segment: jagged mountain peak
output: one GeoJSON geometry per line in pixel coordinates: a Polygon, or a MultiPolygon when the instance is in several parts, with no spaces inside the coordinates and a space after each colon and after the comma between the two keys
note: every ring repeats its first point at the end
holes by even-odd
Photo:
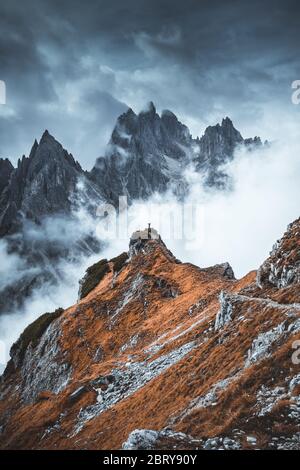
{"type": "Polygon", "coordinates": [[[120,115],[118,119],[115,127],[112,134],[114,134],[114,130],[118,130],[119,125],[127,127],[133,132],[137,132],[139,129],[139,125],[143,125],[152,126],[153,124],[153,120],[155,117],[155,121],[165,123],[167,124],[171,122],[176,123],[182,126],[184,125],[180,122],[175,114],[171,111],[166,109],[162,111],[160,116],[157,112],[156,107],[152,101],[146,105],[146,107],[137,114],[130,108],[124,113],[120,115]],[[133,129],[130,129],[130,126],[133,126],[133,129]]]}
{"type": "Polygon", "coordinates": [[[13,166],[10,160],[8,159],[10,158],[0,158],[0,164],[2,165],[6,164],[5,165],[12,167],[10,168],[13,168],[13,166]]]}
{"type": "Polygon", "coordinates": [[[259,139],[244,139],[228,116],[216,125],[207,127],[202,137],[193,139],[187,126],[180,122],[175,113],[169,110],[163,110],[160,116],[157,112],[154,103],[150,102],[144,110],[137,114],[130,108],[118,118],[104,157],[99,158],[91,173],[91,178],[94,183],[105,187],[104,194],[112,203],[117,204],[119,195],[124,194],[128,196],[130,200],[147,198],[155,192],[164,192],[170,188],[178,198],[182,199],[188,193],[188,186],[184,176],[184,171],[192,162],[197,172],[203,173],[203,181],[206,186],[223,190],[231,187],[230,179],[222,168],[225,164],[233,159],[235,150],[239,146],[245,145],[251,150],[253,144],[260,145],[259,139]]]}
{"type": "Polygon", "coordinates": [[[285,301],[291,301],[291,293],[295,286],[299,286],[300,280],[300,251],[299,249],[300,217],[288,226],[286,231],[282,238],[275,243],[269,257],[258,270],[257,279],[257,283],[260,288],[273,288],[284,289],[285,301]]]}
{"type": "Polygon", "coordinates": [[[225,130],[224,131],[228,133],[228,135],[233,136],[234,136],[234,139],[238,142],[243,142],[243,138],[241,134],[235,127],[233,124],[232,120],[228,117],[225,117],[222,121],[221,127],[225,130]]]}
{"type": "MultiPolygon", "coordinates": [[[[46,129],[43,133],[40,139],[38,146],[44,145],[48,145],[50,146],[52,145],[56,147],[63,148],[60,142],[51,134],[50,134],[48,130],[46,129]]],[[[35,141],[36,143],[36,138],[35,141]]],[[[35,143],[34,144],[35,146],[35,143]]]]}
{"type": "Polygon", "coordinates": [[[229,117],[226,117],[222,119],[221,124],[219,123],[207,127],[202,138],[203,139],[207,135],[214,135],[221,134],[225,136],[229,136],[232,135],[236,138],[237,142],[241,142],[244,140],[243,139],[240,133],[235,127],[232,121],[229,117]]]}
{"type": "Polygon", "coordinates": [[[196,168],[200,172],[206,172],[205,182],[207,186],[211,186],[222,190],[230,188],[230,181],[226,173],[222,170],[222,166],[233,159],[235,150],[240,146],[247,144],[238,130],[234,127],[233,123],[229,117],[225,117],[219,125],[219,123],[213,126],[208,126],[205,131],[202,137],[197,139],[196,142],[199,148],[199,154],[195,159],[196,168]]]}
{"type": "Polygon", "coordinates": [[[29,156],[30,161],[29,166],[30,172],[34,169],[40,171],[44,165],[53,165],[51,164],[60,165],[68,165],[74,167],[75,170],[81,172],[83,171],[79,162],[74,159],[73,155],[63,148],[62,144],[52,135],[50,134],[48,130],[45,130],[41,137],[39,143],[36,138],[31,149],[29,156]]]}
{"type": "Polygon", "coordinates": [[[20,224],[23,217],[38,221],[40,218],[54,213],[69,212],[71,203],[71,197],[76,188],[78,178],[84,174],[80,164],[74,160],[73,156],[67,152],[57,140],[45,130],[38,144],[37,140],[35,140],[28,158],[24,156],[18,162],[17,168],[11,172],[8,183],[0,201],[0,235],[14,232],[20,229],[20,224]]]}
{"type": "Polygon", "coordinates": [[[231,119],[227,116],[226,117],[222,119],[222,127],[233,127],[233,123],[231,119]]]}
{"type": "Polygon", "coordinates": [[[117,205],[119,195],[124,194],[128,196],[130,200],[137,198],[148,198],[154,191],[163,192],[167,189],[168,183],[174,180],[175,184],[182,179],[183,167],[183,161],[188,159],[187,155],[192,144],[192,139],[187,127],[180,123],[176,116],[170,113],[163,113],[160,117],[156,112],[154,104],[150,103],[147,109],[136,115],[131,109],[121,115],[118,119],[105,154],[105,158],[99,158],[91,173],[91,179],[96,183],[105,187],[105,197],[117,205]]]}
{"type": "Polygon", "coordinates": [[[139,116],[142,116],[147,115],[151,117],[154,117],[156,114],[156,108],[153,102],[151,101],[147,103],[144,109],[140,111],[139,116]]]}
{"type": "Polygon", "coordinates": [[[55,137],[50,134],[48,130],[45,130],[39,140],[35,138],[28,157],[31,161],[35,156],[38,150],[40,150],[42,146],[44,147],[48,147],[50,151],[49,155],[51,158],[51,151],[52,149],[54,155],[54,149],[63,149],[62,145],[55,139],[55,137]]]}
{"type": "Polygon", "coordinates": [[[52,137],[47,129],[46,128],[42,135],[41,140],[45,140],[49,138],[53,138],[53,135],[52,137]]]}
{"type": "Polygon", "coordinates": [[[58,147],[62,147],[62,144],[46,129],[43,133],[39,142],[39,145],[45,145],[58,147]]]}
{"type": "Polygon", "coordinates": [[[176,115],[175,114],[175,113],[168,109],[163,109],[161,113],[161,118],[167,118],[174,119],[178,120],[176,115]]]}
{"type": "Polygon", "coordinates": [[[132,108],[129,107],[128,109],[117,118],[117,121],[122,120],[128,118],[136,118],[137,116],[135,112],[134,112],[132,108]]]}
{"type": "Polygon", "coordinates": [[[39,145],[37,139],[35,139],[30,152],[29,155],[29,159],[33,159],[35,154],[37,150],[39,145]]]}
{"type": "MultiPolygon", "coordinates": [[[[183,140],[185,144],[189,145],[193,142],[188,127],[181,123],[175,113],[168,109],[164,109],[159,116],[154,105],[151,101],[138,115],[130,108],[118,118],[110,140],[109,145],[113,143],[119,143],[128,144],[131,137],[142,138],[151,140],[153,132],[155,138],[160,145],[163,141],[168,135],[174,139],[178,138],[183,140]]],[[[207,136],[210,138],[221,134],[224,139],[228,138],[232,144],[242,143],[243,139],[239,131],[235,128],[231,119],[228,116],[222,119],[221,124],[212,125],[207,127],[202,137],[196,137],[195,142],[203,141],[207,136]]],[[[111,152],[111,148],[108,148],[107,156],[111,152]]]]}
{"type": "Polygon", "coordinates": [[[12,164],[8,158],[4,159],[0,158],[0,196],[4,189],[8,185],[10,178],[11,175],[14,169],[13,165],[12,164]]]}

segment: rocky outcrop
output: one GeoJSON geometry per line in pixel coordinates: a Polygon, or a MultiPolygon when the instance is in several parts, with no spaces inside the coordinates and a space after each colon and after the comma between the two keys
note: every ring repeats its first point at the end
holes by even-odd
{"type": "Polygon", "coordinates": [[[124,450],[143,450],[164,449],[164,448],[180,450],[195,449],[202,449],[203,440],[197,440],[183,433],[177,433],[171,430],[156,431],[145,429],[139,429],[133,431],[129,436],[127,440],[123,443],[122,448],[124,450]]]}
{"type": "MultiPolygon", "coordinates": [[[[283,288],[269,285],[256,288],[256,272],[250,273],[241,280],[235,280],[226,264],[203,269],[188,263],[180,263],[169,251],[160,237],[144,238],[135,234],[131,240],[131,249],[142,240],[142,245],[128,256],[123,254],[104,263],[110,268],[98,277],[97,266],[88,294],[67,310],[45,315],[26,330],[11,351],[12,358],[0,383],[0,448],[92,449],[299,449],[298,430],[300,411],[299,394],[300,390],[299,367],[296,351],[300,330],[300,303],[280,301],[283,288]]],[[[294,230],[297,223],[292,224],[280,244],[285,245],[285,240],[299,240],[299,232],[294,230]]],[[[293,283],[288,286],[290,299],[299,294],[299,283],[293,283]]]]}
{"type": "Polygon", "coordinates": [[[299,240],[300,226],[300,219],[298,219],[290,225],[281,240],[277,241],[272,250],[269,257],[258,270],[257,281],[258,286],[262,288],[265,286],[274,286],[280,289],[300,283],[300,244],[299,240]]]}
{"type": "Polygon", "coordinates": [[[143,230],[139,230],[133,233],[130,239],[129,246],[129,255],[130,257],[135,255],[144,250],[147,246],[148,241],[151,239],[156,240],[163,244],[163,243],[157,231],[149,226],[148,230],[147,228],[143,230]]]}
{"type": "Polygon", "coordinates": [[[215,330],[219,330],[222,327],[227,323],[231,321],[233,312],[233,305],[231,296],[222,291],[219,296],[220,308],[216,317],[215,326],[214,325],[215,330]]]}
{"type": "Polygon", "coordinates": [[[228,177],[220,168],[224,164],[233,159],[234,152],[238,146],[244,144],[244,140],[240,133],[235,128],[231,120],[227,117],[221,121],[223,122],[214,126],[210,126],[206,129],[204,134],[201,138],[196,140],[196,144],[199,148],[198,154],[194,161],[195,161],[197,170],[206,173],[206,185],[222,188],[225,188],[228,183],[228,177]]]}
{"type": "Polygon", "coordinates": [[[11,175],[14,169],[12,164],[11,163],[8,159],[1,159],[0,157],[0,196],[4,189],[8,186],[10,178],[11,175]]]}
{"type": "Polygon", "coordinates": [[[8,371],[12,366],[16,369],[22,365],[29,345],[34,349],[40,341],[40,339],[51,323],[59,317],[63,313],[63,309],[58,309],[54,312],[50,313],[46,313],[41,316],[27,327],[21,335],[17,342],[12,346],[11,351],[11,362],[8,366],[8,371]]]}
{"type": "Polygon", "coordinates": [[[55,322],[50,325],[42,336],[35,348],[31,342],[26,351],[21,368],[22,384],[22,388],[21,397],[24,403],[35,403],[40,393],[44,391],[57,394],[64,390],[68,384],[72,373],[72,367],[61,355],[61,350],[59,344],[60,331],[58,326],[55,322]]]}
{"type": "Polygon", "coordinates": [[[124,450],[158,450],[162,449],[187,450],[191,449],[196,450],[238,450],[241,448],[239,436],[236,436],[234,440],[227,437],[203,439],[194,439],[193,437],[183,433],[175,432],[170,429],[159,431],[144,429],[132,431],[126,442],[123,443],[122,448],[124,450]]]}
{"type": "Polygon", "coordinates": [[[45,131],[39,143],[35,140],[28,159],[24,155],[18,162],[17,168],[11,172],[10,181],[0,201],[0,234],[3,235],[14,232],[20,228],[22,217],[33,220],[38,222],[43,217],[50,214],[70,212],[71,197],[75,189],[79,177],[83,175],[83,171],[80,166],[68,152],[46,131],[45,131]]]}

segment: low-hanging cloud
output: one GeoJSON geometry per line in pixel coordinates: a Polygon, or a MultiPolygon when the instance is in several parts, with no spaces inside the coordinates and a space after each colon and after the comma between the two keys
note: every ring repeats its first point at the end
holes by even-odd
{"type": "Polygon", "coordinates": [[[97,249],[97,243],[102,244],[100,240],[94,240],[94,250],[87,241],[87,237],[96,237],[95,224],[91,215],[83,206],[79,206],[69,217],[58,215],[46,218],[38,225],[28,220],[24,222],[22,235],[17,235],[12,239],[14,246],[18,247],[19,252],[11,250],[8,241],[0,240],[0,255],[1,259],[0,276],[0,286],[1,290],[22,281],[26,277],[38,278],[43,279],[43,283],[38,283],[20,307],[17,302],[13,311],[5,312],[0,317],[0,341],[2,348],[2,363],[7,361],[10,347],[17,339],[26,326],[43,313],[53,311],[60,307],[66,308],[77,301],[79,282],[88,267],[99,259],[99,254],[94,253],[97,249]],[[23,255],[29,249],[34,255],[35,259],[23,255]],[[64,252],[66,257],[61,257],[64,252]]]}
{"type": "MultiPolygon", "coordinates": [[[[185,176],[189,184],[190,192],[184,203],[186,214],[183,229],[183,239],[178,228],[178,221],[184,205],[177,201],[171,191],[163,195],[155,194],[148,202],[138,201],[128,208],[126,230],[117,232],[116,236],[110,235],[100,254],[89,253],[81,258],[60,261],[58,268],[60,275],[58,284],[47,283],[34,291],[23,307],[12,314],[0,317],[0,341],[4,342],[7,354],[10,347],[27,325],[45,311],[52,311],[59,307],[66,307],[76,302],[78,291],[78,282],[88,267],[101,257],[110,259],[128,248],[128,238],[134,230],[146,227],[149,222],[158,230],[168,247],[179,259],[205,267],[227,261],[231,264],[238,278],[253,269],[257,269],[266,257],[277,239],[281,237],[288,224],[299,216],[300,188],[299,184],[300,166],[299,156],[300,148],[295,128],[290,123],[285,141],[273,142],[270,146],[254,149],[250,152],[244,149],[237,150],[233,161],[225,168],[234,183],[234,190],[230,192],[204,191],[202,177],[191,168],[186,172],[185,176]],[[169,215],[172,222],[168,223],[169,215]],[[162,218],[156,217],[160,213],[162,218]]],[[[81,207],[77,214],[81,222],[75,220],[49,219],[45,221],[40,232],[28,226],[28,235],[40,243],[43,237],[53,243],[74,243],[85,234],[92,235],[102,241],[105,237],[102,222],[93,218],[81,207]]],[[[0,252],[3,268],[10,280],[24,269],[23,262],[16,254],[8,254],[5,243],[1,241],[0,252]]]]}
{"type": "Polygon", "coordinates": [[[146,203],[134,204],[129,210],[129,219],[133,229],[144,227],[150,222],[158,223],[162,238],[178,258],[205,267],[228,261],[232,266],[237,277],[241,277],[253,269],[257,269],[267,256],[276,240],[281,237],[288,224],[299,216],[300,185],[299,187],[300,163],[299,158],[300,146],[295,128],[285,141],[273,142],[270,146],[249,150],[242,148],[237,150],[233,161],[225,169],[233,181],[234,191],[223,192],[204,189],[202,177],[191,168],[185,175],[189,183],[190,192],[183,205],[177,202],[171,192],[164,196],[156,195],[146,203]],[[183,209],[187,217],[182,217],[183,209]],[[183,230],[179,225],[183,220],[183,230]],[[168,217],[171,219],[171,227],[168,217]]]}

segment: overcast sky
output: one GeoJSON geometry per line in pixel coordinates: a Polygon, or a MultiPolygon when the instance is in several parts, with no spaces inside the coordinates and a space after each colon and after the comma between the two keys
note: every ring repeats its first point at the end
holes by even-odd
{"type": "Polygon", "coordinates": [[[7,88],[7,105],[0,105],[0,157],[9,157],[15,162],[17,157],[28,152],[34,139],[39,138],[46,127],[88,170],[102,153],[117,116],[129,106],[138,112],[151,99],[159,111],[168,108],[175,112],[190,128],[193,135],[200,135],[206,126],[215,123],[228,114],[245,137],[257,135],[270,139],[279,138],[281,130],[287,129],[282,124],[299,120],[300,107],[291,104],[291,82],[300,78],[299,61],[300,27],[300,3],[295,0],[201,0],[89,0],[85,2],[77,0],[0,0],[0,80],[5,80],[7,88]]]}

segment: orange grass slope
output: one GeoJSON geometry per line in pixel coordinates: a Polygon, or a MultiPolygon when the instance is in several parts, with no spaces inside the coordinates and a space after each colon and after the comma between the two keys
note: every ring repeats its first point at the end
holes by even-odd
{"type": "Polygon", "coordinates": [[[201,449],[278,448],[300,448],[300,369],[295,342],[300,339],[300,271],[299,264],[300,220],[290,225],[287,232],[258,272],[252,272],[240,280],[236,280],[228,263],[204,269],[177,260],[159,238],[141,240],[135,237],[131,241],[128,259],[107,261],[100,280],[92,290],[75,305],[66,310],[44,316],[28,328],[11,350],[11,359],[1,380],[0,391],[0,446],[4,449],[148,449],[197,448],[201,449]]]}

